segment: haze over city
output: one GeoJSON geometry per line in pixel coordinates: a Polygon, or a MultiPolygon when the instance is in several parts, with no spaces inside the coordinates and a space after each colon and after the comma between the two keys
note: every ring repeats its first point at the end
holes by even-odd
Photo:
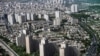
{"type": "Polygon", "coordinates": [[[100,1],[98,0],[0,0],[0,56],[100,56],[100,1]]]}

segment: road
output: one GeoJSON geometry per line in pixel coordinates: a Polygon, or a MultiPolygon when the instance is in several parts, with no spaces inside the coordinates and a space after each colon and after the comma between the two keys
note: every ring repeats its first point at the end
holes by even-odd
{"type": "Polygon", "coordinates": [[[4,41],[0,39],[0,46],[7,51],[10,55],[11,56],[19,56],[16,52],[11,49],[4,41]]]}
{"type": "Polygon", "coordinates": [[[86,56],[96,56],[97,50],[97,42],[95,34],[94,34],[93,38],[92,38],[90,47],[88,48],[86,56]]]}
{"type": "Polygon", "coordinates": [[[90,34],[92,35],[91,44],[87,50],[86,52],[86,56],[96,56],[97,52],[97,46],[98,48],[97,43],[97,36],[96,35],[90,27],[86,24],[81,22],[81,24],[80,22],[81,26],[85,27],[89,32],[92,32],[90,34]]]}

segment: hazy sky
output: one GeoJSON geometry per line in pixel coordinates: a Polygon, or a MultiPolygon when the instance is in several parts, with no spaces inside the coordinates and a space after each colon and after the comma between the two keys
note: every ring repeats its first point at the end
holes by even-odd
{"type": "MultiPolygon", "coordinates": [[[[93,3],[100,3],[100,0],[74,0],[77,1],[81,1],[93,3]]],[[[30,0],[0,0],[1,1],[32,1],[30,0]]]]}
{"type": "Polygon", "coordinates": [[[100,0],[79,0],[82,1],[93,3],[100,3],[100,0]]]}

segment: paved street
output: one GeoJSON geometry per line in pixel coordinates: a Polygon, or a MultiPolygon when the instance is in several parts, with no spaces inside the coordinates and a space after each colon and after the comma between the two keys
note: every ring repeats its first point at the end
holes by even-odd
{"type": "Polygon", "coordinates": [[[0,46],[4,48],[2,49],[5,49],[10,55],[11,56],[20,56],[10,48],[5,42],[0,39],[0,46]]]}
{"type": "Polygon", "coordinates": [[[85,27],[85,28],[91,32],[92,37],[91,41],[91,45],[89,47],[86,52],[86,56],[96,56],[97,50],[97,38],[96,40],[97,37],[94,32],[90,29],[91,28],[87,26],[89,25],[87,25],[84,23],[85,24],[81,23],[81,25],[85,27]]]}

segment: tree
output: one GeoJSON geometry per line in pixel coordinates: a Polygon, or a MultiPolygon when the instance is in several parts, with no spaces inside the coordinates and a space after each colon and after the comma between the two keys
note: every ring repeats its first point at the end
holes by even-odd
{"type": "Polygon", "coordinates": [[[88,15],[81,13],[77,13],[75,14],[71,14],[71,16],[79,20],[80,21],[84,20],[84,18],[87,23],[87,18],[91,16],[89,15],[88,15]]]}
{"type": "Polygon", "coordinates": [[[59,26],[64,26],[64,23],[68,22],[66,21],[68,20],[64,19],[61,21],[61,25],[59,26]]]}
{"type": "Polygon", "coordinates": [[[39,51],[36,51],[36,53],[35,51],[33,55],[35,56],[39,56],[39,51]]]}

